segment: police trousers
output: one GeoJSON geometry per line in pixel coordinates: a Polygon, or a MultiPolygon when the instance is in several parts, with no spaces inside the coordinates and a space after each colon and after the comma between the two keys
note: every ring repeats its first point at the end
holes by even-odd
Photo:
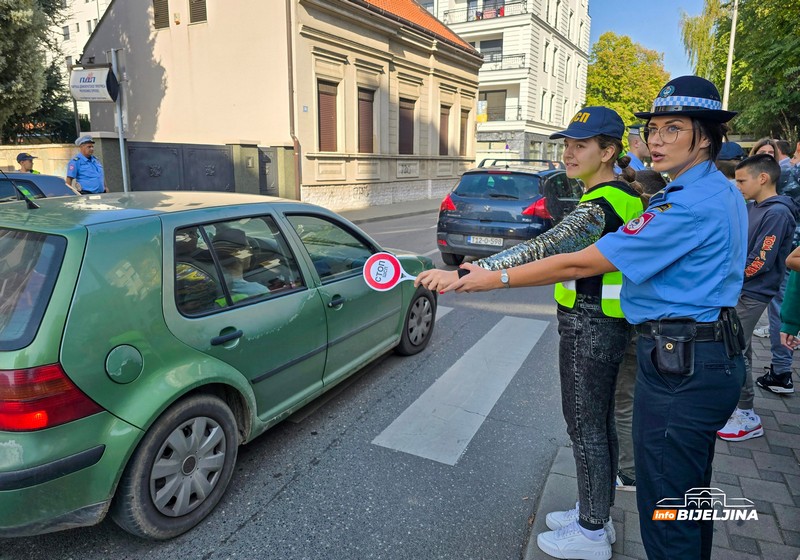
{"type": "Polygon", "coordinates": [[[562,409],[575,458],[578,484],[579,519],[582,526],[589,529],[600,529],[610,517],[610,507],[614,504],[615,482],[618,459],[618,443],[614,420],[614,401],[615,387],[619,366],[630,338],[630,325],[623,319],[611,318],[602,314],[599,300],[580,296],[573,310],[559,307],[557,314],[559,335],[559,368],[561,385],[562,409]]]}
{"type": "Polygon", "coordinates": [[[642,540],[649,560],[689,560],[710,558],[713,538],[713,521],[653,520],[653,513],[661,499],[670,498],[682,500],[689,489],[710,487],[716,434],[725,424],[737,403],[744,378],[745,367],[742,354],[729,358],[722,342],[695,342],[694,373],[689,376],[663,374],[655,367],[655,341],[649,337],[640,335],[637,350],[638,368],[635,392],[633,432],[638,507],[642,540]]]}

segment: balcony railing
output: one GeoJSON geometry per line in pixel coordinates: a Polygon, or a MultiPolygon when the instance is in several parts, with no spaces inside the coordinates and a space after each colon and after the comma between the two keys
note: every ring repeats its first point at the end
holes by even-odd
{"type": "MultiPolygon", "coordinates": [[[[518,105],[508,105],[504,107],[491,106],[487,108],[486,117],[486,121],[490,122],[493,121],[517,121],[522,120],[522,107],[518,105]]],[[[480,119],[479,117],[479,122],[483,122],[480,119]]]]}
{"type": "Polygon", "coordinates": [[[484,62],[481,69],[490,71],[495,70],[503,70],[525,68],[525,54],[484,53],[484,62]]]}
{"type": "Polygon", "coordinates": [[[517,15],[527,13],[527,2],[523,1],[517,2],[508,2],[502,5],[487,2],[481,7],[474,6],[463,8],[445,11],[443,22],[447,25],[480,20],[488,20],[506,16],[517,15]]]}

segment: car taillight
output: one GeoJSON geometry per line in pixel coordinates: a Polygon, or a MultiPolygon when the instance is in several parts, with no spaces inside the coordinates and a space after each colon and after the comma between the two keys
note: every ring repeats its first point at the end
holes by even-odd
{"type": "Polygon", "coordinates": [[[0,370],[0,431],[33,431],[52,427],[82,418],[104,410],[78,389],[66,375],[59,363],[34,368],[14,370],[0,370]]]}
{"type": "Polygon", "coordinates": [[[447,194],[443,200],[440,206],[440,212],[445,211],[456,211],[456,207],[451,198],[450,194],[447,194]]]}
{"type": "Polygon", "coordinates": [[[522,215],[529,216],[539,217],[539,218],[551,220],[553,218],[546,207],[546,199],[543,197],[538,200],[522,211],[522,215]]]}

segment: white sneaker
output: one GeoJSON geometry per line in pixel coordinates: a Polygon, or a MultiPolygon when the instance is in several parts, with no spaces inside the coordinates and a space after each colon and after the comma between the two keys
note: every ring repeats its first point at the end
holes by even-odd
{"type": "MultiPolygon", "coordinates": [[[[570,510],[551,512],[547,514],[545,519],[547,527],[554,531],[565,527],[578,520],[579,516],[579,503],[576,501],[576,507],[570,510]]],[[[616,541],[616,534],[613,522],[610,518],[609,521],[604,524],[604,528],[609,544],[613,545],[616,541]]]]}
{"type": "Polygon", "coordinates": [[[758,327],[753,331],[753,335],[760,338],[768,338],[770,335],[769,327],[767,326],[761,326],[763,327],[758,327]]]}
{"type": "Polygon", "coordinates": [[[576,520],[568,525],[559,529],[542,533],[537,536],[537,544],[541,550],[551,556],[561,559],[586,560],[609,560],[612,555],[612,549],[606,537],[595,541],[584,535],[576,520]]]}
{"type": "Polygon", "coordinates": [[[747,411],[736,408],[724,427],[716,433],[724,441],[743,441],[764,435],[764,431],[761,422],[760,418],[752,409],[747,411]]]}

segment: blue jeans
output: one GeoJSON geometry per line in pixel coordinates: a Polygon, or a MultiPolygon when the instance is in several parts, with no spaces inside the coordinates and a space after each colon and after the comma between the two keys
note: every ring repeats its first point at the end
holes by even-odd
{"type": "Polygon", "coordinates": [[[780,311],[790,270],[786,269],[779,291],[770,302],[768,308],[768,313],[771,351],[772,355],[772,364],[774,373],[779,375],[792,372],[793,352],[781,344],[780,335],[781,320],[780,317],[780,311]]]}
{"type": "Polygon", "coordinates": [[[651,337],[640,336],[637,349],[639,366],[635,391],[633,430],[638,507],[642,540],[649,560],[689,560],[710,558],[713,538],[713,521],[654,521],[652,517],[659,500],[666,498],[683,498],[688,490],[710,486],[717,430],[723,427],[737,404],[744,379],[745,366],[742,354],[729,359],[721,342],[695,342],[694,374],[690,376],[661,374],[656,368],[653,355],[655,343],[651,337]]]}
{"type": "Polygon", "coordinates": [[[600,529],[610,518],[610,507],[614,504],[615,482],[618,459],[618,443],[614,421],[614,401],[615,387],[619,366],[630,338],[630,327],[624,319],[617,319],[604,316],[597,301],[579,299],[575,308],[567,310],[561,306],[558,311],[559,349],[559,367],[561,383],[562,409],[571,441],[577,469],[579,516],[580,524],[589,529],[600,529]]]}

